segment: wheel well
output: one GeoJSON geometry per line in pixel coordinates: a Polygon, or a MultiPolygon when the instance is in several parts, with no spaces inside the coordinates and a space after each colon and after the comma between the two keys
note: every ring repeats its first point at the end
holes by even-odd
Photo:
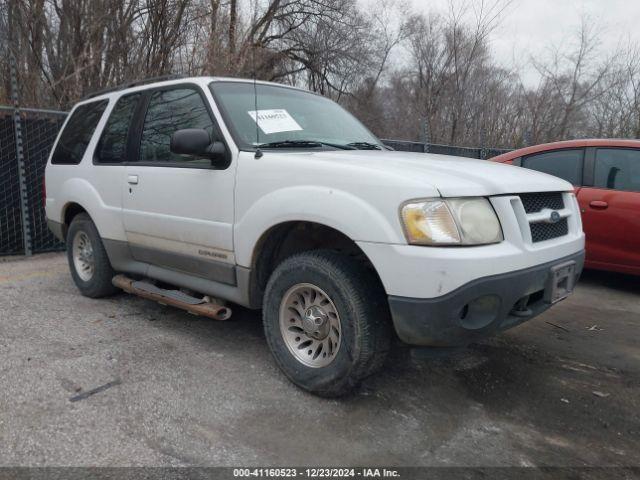
{"type": "Polygon", "coordinates": [[[71,203],[66,206],[64,213],[63,220],[63,234],[66,239],[68,229],[75,216],[81,213],[87,213],[85,209],[80,205],[76,203],[71,203]]]}
{"type": "Polygon", "coordinates": [[[263,234],[256,246],[252,260],[251,303],[257,306],[262,303],[262,296],[270,276],[278,264],[292,255],[304,252],[323,249],[337,251],[351,256],[364,264],[381,284],[380,279],[375,268],[367,256],[354,241],[336,229],[318,223],[303,221],[294,221],[280,224],[273,227],[263,234]]]}

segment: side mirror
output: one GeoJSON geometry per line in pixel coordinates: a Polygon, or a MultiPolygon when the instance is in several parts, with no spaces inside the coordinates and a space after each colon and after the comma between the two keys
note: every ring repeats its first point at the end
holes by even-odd
{"type": "Polygon", "coordinates": [[[181,129],[172,134],[170,142],[170,149],[172,153],[201,157],[210,158],[213,165],[225,159],[226,148],[224,144],[218,141],[212,142],[209,133],[203,129],[181,129]]]}

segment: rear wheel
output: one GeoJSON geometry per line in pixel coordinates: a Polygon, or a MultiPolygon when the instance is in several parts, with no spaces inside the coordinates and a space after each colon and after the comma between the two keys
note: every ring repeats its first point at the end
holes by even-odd
{"type": "Polygon", "coordinates": [[[106,296],[116,293],[117,289],[111,283],[112,279],[115,274],[111,266],[97,229],[89,216],[85,212],[75,216],[72,221],[67,234],[67,256],[72,277],[81,294],[88,297],[97,298],[106,296]]]}
{"type": "Polygon", "coordinates": [[[382,365],[389,346],[391,333],[386,296],[375,275],[351,257],[331,251],[315,251],[292,256],[281,263],[272,274],[265,292],[263,314],[265,333],[270,348],[279,367],[299,387],[322,396],[339,396],[348,393],[365,377],[371,374],[382,365]]]}

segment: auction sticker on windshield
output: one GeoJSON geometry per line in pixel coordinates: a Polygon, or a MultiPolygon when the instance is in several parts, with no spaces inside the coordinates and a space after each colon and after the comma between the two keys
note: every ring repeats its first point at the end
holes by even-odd
{"type": "Polygon", "coordinates": [[[294,131],[301,131],[303,129],[285,109],[270,109],[266,110],[258,110],[256,116],[256,111],[249,111],[248,113],[253,120],[257,122],[260,129],[266,134],[294,131]]]}

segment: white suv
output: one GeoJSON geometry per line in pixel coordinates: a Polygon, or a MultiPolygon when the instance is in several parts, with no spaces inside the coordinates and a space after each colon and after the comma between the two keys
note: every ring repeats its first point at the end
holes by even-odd
{"type": "Polygon", "coordinates": [[[570,293],[584,265],[584,240],[578,208],[571,184],[546,174],[490,162],[446,156],[391,151],[352,116],[334,102],[304,90],[276,84],[233,79],[198,77],[130,85],[92,96],[75,106],[61,131],[46,168],[46,211],[51,231],[66,241],[72,277],[83,296],[99,297],[115,293],[114,283],[152,298],[165,298],[177,305],[222,304],[226,301],[262,310],[266,339],[278,365],[294,383],[320,395],[342,395],[381,365],[394,334],[408,344],[420,346],[460,346],[533,318],[570,293]]]}

